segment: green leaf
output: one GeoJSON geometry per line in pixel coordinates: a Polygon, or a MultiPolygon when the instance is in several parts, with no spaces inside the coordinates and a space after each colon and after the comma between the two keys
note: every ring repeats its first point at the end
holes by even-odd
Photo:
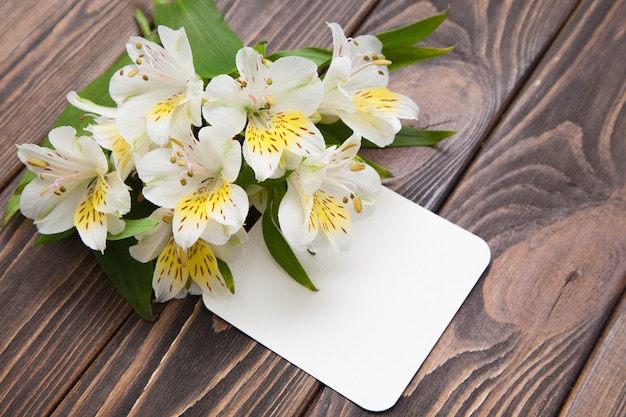
{"type": "Polygon", "coordinates": [[[266,210],[262,217],[262,228],[264,240],[271,255],[281,268],[297,282],[307,288],[313,291],[318,290],[310,279],[283,235],[278,225],[278,209],[280,202],[284,196],[285,192],[281,187],[276,186],[268,189],[268,201],[266,210]]]}
{"type": "Polygon", "coordinates": [[[109,234],[107,237],[107,240],[112,241],[125,239],[147,231],[151,229],[158,224],[158,221],[152,218],[146,217],[147,218],[135,219],[124,219],[125,223],[125,227],[123,231],[118,234],[114,235],[109,234]]]}
{"type": "Polygon", "coordinates": [[[384,56],[392,62],[388,69],[391,71],[425,60],[446,54],[454,49],[454,47],[442,48],[432,48],[410,47],[397,47],[383,50],[384,56]]]}
{"type": "Polygon", "coordinates": [[[227,263],[216,257],[217,261],[219,270],[223,277],[227,287],[232,294],[235,294],[235,287],[234,278],[232,273],[227,263]]]}
{"type": "MultiPolygon", "coordinates": [[[[387,148],[400,147],[425,146],[432,146],[457,133],[453,131],[425,130],[408,126],[402,126],[401,130],[397,133],[393,142],[385,147],[387,148]]],[[[362,148],[379,148],[378,146],[366,140],[362,140],[362,148]]]]}
{"type": "Polygon", "coordinates": [[[338,145],[342,144],[345,140],[351,136],[353,132],[344,122],[340,120],[330,124],[326,124],[320,123],[316,125],[325,138],[327,144],[332,145],[338,145]]]}
{"type": "Polygon", "coordinates": [[[437,29],[447,18],[449,12],[447,9],[435,15],[409,25],[374,35],[383,43],[383,52],[387,58],[386,48],[405,47],[412,46],[425,39],[437,29]]]}
{"type": "MultiPolygon", "coordinates": [[[[20,207],[20,195],[21,191],[16,190],[14,194],[8,200],[3,209],[3,214],[2,225],[5,225],[10,219],[14,215],[19,211],[20,207]]],[[[22,178],[24,181],[25,174],[22,178]]],[[[28,182],[33,179],[31,178],[28,182]]]]}
{"type": "Polygon", "coordinates": [[[220,11],[213,1],[203,0],[177,0],[170,3],[161,3],[156,5],[154,11],[154,19],[155,25],[163,25],[176,30],[184,26],[192,50],[195,70],[198,75],[204,78],[211,78],[220,74],[228,74],[235,69],[235,56],[237,51],[243,47],[243,43],[226,22],[220,11]]]}
{"type": "Polygon", "coordinates": [[[104,272],[120,293],[142,319],[152,321],[155,319],[152,310],[152,283],[153,267],[152,263],[141,263],[130,256],[128,248],[136,243],[134,239],[120,240],[107,242],[107,247],[104,253],[94,252],[96,257],[104,272]]]}
{"type": "Polygon", "coordinates": [[[432,146],[457,133],[453,131],[433,130],[426,130],[408,126],[402,126],[401,130],[397,133],[393,143],[389,147],[427,146],[432,146]]]}
{"type": "Polygon", "coordinates": [[[253,45],[252,48],[257,51],[260,55],[265,56],[267,51],[266,50],[267,45],[268,41],[266,40],[262,40],[253,45]]]}
{"type": "Polygon", "coordinates": [[[361,160],[363,162],[369,165],[378,173],[381,178],[393,178],[394,176],[391,172],[382,166],[373,161],[366,158],[360,155],[357,155],[357,158],[361,160]]]}
{"type": "Polygon", "coordinates": [[[314,47],[306,47],[293,50],[283,50],[275,52],[267,58],[272,61],[274,61],[280,58],[288,56],[296,56],[305,58],[310,60],[314,62],[318,67],[318,68],[327,65],[330,61],[332,57],[332,52],[326,49],[314,47]]]}
{"type": "Polygon", "coordinates": [[[144,14],[141,9],[135,9],[134,14],[135,20],[144,38],[152,36],[153,33],[148,22],[148,20],[144,14]]]}
{"type": "Polygon", "coordinates": [[[244,188],[252,184],[256,184],[257,183],[253,169],[246,163],[244,163],[235,182],[240,186],[244,188]]]}
{"type": "Polygon", "coordinates": [[[48,235],[41,235],[34,243],[34,245],[39,245],[52,243],[60,240],[71,235],[77,230],[73,227],[66,231],[54,234],[48,235]]]}

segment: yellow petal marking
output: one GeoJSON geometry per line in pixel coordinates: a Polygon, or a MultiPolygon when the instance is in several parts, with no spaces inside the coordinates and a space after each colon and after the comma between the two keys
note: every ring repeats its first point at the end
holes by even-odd
{"type": "Polygon", "coordinates": [[[230,208],[234,206],[235,204],[231,197],[231,185],[225,178],[221,178],[219,186],[212,190],[206,201],[206,207],[205,211],[214,219],[221,218],[225,223],[227,220],[227,215],[230,214],[230,208]]]}
{"type": "Polygon", "coordinates": [[[306,148],[304,143],[307,136],[312,136],[316,134],[311,128],[312,124],[308,118],[302,113],[293,111],[279,112],[272,114],[265,113],[257,117],[251,117],[246,129],[246,144],[251,152],[262,156],[276,153],[281,154],[286,149],[291,150],[300,155],[306,148]]]}
{"type": "Polygon", "coordinates": [[[112,152],[116,163],[119,170],[124,170],[131,162],[132,158],[131,151],[131,146],[122,136],[118,135],[113,139],[112,152]]]}
{"type": "Polygon", "coordinates": [[[165,282],[170,285],[167,286],[169,295],[168,299],[176,295],[185,285],[189,274],[188,267],[182,261],[180,257],[180,251],[174,240],[173,236],[171,236],[166,246],[158,257],[153,276],[153,285],[155,288],[165,282]]]}
{"type": "Polygon", "coordinates": [[[338,199],[322,190],[317,190],[313,195],[313,205],[309,220],[308,226],[310,231],[316,230],[318,224],[327,235],[338,233],[348,234],[350,229],[350,215],[348,209],[338,199]]]}
{"type": "Polygon", "coordinates": [[[219,293],[224,293],[227,289],[225,281],[220,272],[216,258],[208,243],[201,238],[189,249],[189,271],[192,279],[199,285],[203,292],[207,291],[212,294],[219,293]]]}
{"type": "Polygon", "coordinates": [[[171,96],[164,100],[158,102],[152,107],[147,116],[147,121],[158,122],[163,118],[169,118],[179,104],[179,103],[183,101],[185,97],[184,93],[179,94],[171,96]]]}
{"type": "Polygon", "coordinates": [[[101,206],[101,204],[106,205],[106,198],[108,187],[102,176],[99,176],[88,188],[87,192],[77,207],[74,214],[74,224],[79,231],[89,232],[89,228],[98,227],[105,227],[106,214],[97,210],[97,208],[101,206]]]}
{"type": "Polygon", "coordinates": [[[197,229],[204,228],[209,218],[207,211],[207,205],[209,197],[206,187],[200,187],[183,198],[178,202],[174,212],[180,215],[180,224],[178,231],[188,227],[194,227],[197,229]]]}
{"type": "Polygon", "coordinates": [[[397,113],[396,109],[400,102],[400,95],[384,87],[374,87],[360,90],[353,95],[353,101],[357,108],[357,112],[371,114],[371,110],[368,109],[369,106],[374,106],[380,111],[387,114],[395,114],[397,113]]]}

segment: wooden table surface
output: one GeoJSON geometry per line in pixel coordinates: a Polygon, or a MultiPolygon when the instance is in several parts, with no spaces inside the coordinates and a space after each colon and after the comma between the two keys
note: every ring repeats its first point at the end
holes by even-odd
{"type": "MultiPolygon", "coordinates": [[[[626,416],[626,117],[626,0],[454,0],[447,20],[426,44],[432,46],[458,45],[451,54],[392,73],[392,87],[412,97],[421,107],[420,127],[458,131],[455,136],[431,148],[372,150],[367,155],[396,174],[389,187],[485,239],[492,250],[493,261],[398,402],[385,416],[507,415],[512,416],[626,416]]],[[[360,416],[368,413],[211,314],[196,296],[155,306],[160,318],[152,324],[141,320],[117,293],[87,249],[74,237],[48,246],[32,246],[37,235],[31,221],[15,215],[0,231],[0,416],[175,416],[360,416]]],[[[10,0],[0,2],[0,203],[4,206],[24,169],[16,157],[15,143],[41,142],[64,106],[66,92],[81,89],[116,60],[129,36],[140,33],[132,18],[135,7],[151,16],[151,0],[10,0]]],[[[247,44],[267,38],[271,50],[309,45],[332,46],[324,21],[339,21],[349,34],[375,33],[434,14],[448,7],[448,0],[239,1],[222,0],[217,3],[230,24],[247,44]]]]}

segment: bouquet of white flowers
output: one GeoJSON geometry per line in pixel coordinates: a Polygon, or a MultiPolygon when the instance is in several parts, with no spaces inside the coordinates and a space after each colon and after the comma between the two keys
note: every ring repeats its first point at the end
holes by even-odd
{"type": "Polygon", "coordinates": [[[70,92],[67,97],[70,104],[43,145],[19,144],[18,157],[29,168],[7,210],[9,216],[19,210],[34,221],[44,244],[76,232],[92,251],[116,287],[142,317],[151,318],[152,293],[158,302],[197,293],[205,297],[234,294],[234,280],[228,265],[240,259],[247,239],[246,226],[254,220],[254,212],[262,213],[263,235],[271,256],[298,282],[315,291],[313,283],[296,258],[294,251],[316,252],[327,247],[340,252],[349,249],[352,222],[371,214],[385,169],[357,155],[362,146],[409,146],[434,144],[453,132],[427,131],[401,125],[400,119],[417,120],[419,108],[411,98],[387,88],[390,70],[449,52],[450,48],[424,48],[413,46],[434,31],[448,15],[444,12],[408,26],[380,34],[348,38],[338,23],[327,24],[333,41],[333,51],[311,47],[267,54],[265,43],[245,47],[210,1],[180,0],[155,5],[153,32],[138,14],[144,37],[131,37],[126,46],[126,55],[81,93],[70,92]]]}

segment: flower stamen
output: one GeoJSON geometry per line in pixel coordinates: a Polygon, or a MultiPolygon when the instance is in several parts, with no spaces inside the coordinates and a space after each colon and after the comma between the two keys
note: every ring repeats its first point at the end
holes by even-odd
{"type": "Polygon", "coordinates": [[[28,159],[27,157],[27,163],[33,166],[39,167],[40,168],[44,168],[48,167],[49,164],[45,161],[38,159],[29,157],[28,159]]]}
{"type": "Polygon", "coordinates": [[[351,165],[349,169],[353,172],[361,171],[361,170],[365,169],[365,164],[363,163],[355,163],[351,165]]]}

